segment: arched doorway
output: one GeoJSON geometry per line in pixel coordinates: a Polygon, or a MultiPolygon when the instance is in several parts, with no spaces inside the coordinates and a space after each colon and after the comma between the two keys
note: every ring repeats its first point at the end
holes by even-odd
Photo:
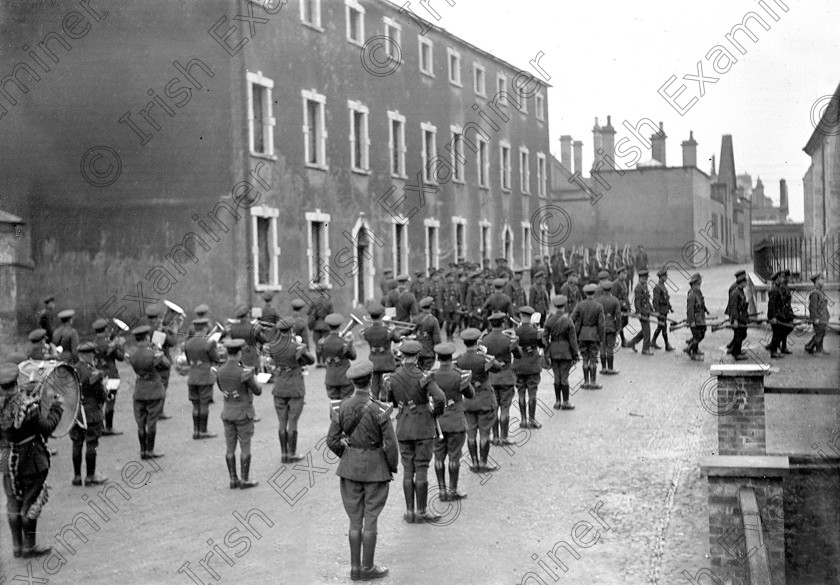
{"type": "Polygon", "coordinates": [[[373,238],[368,223],[364,218],[358,218],[352,232],[352,237],[354,244],[353,250],[355,274],[354,283],[354,305],[358,306],[375,297],[372,243],[373,238]]]}

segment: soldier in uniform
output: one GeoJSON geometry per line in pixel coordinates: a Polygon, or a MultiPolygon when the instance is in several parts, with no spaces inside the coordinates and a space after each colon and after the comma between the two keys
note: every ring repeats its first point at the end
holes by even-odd
{"type": "Polygon", "coordinates": [[[404,322],[410,322],[414,316],[418,313],[418,308],[416,296],[406,288],[409,277],[406,273],[398,276],[398,294],[396,304],[396,320],[404,322]]]}
{"type": "Polygon", "coordinates": [[[488,354],[502,364],[502,368],[497,372],[490,372],[489,381],[494,393],[498,405],[493,429],[493,437],[492,444],[498,446],[511,444],[508,438],[510,415],[510,409],[515,391],[516,377],[511,367],[513,359],[522,357],[517,338],[503,333],[503,327],[509,314],[501,312],[496,312],[489,316],[491,331],[482,339],[488,354]]]}
{"type": "Polygon", "coordinates": [[[639,281],[634,290],[634,307],[639,319],[641,331],[635,335],[633,339],[629,340],[628,345],[634,352],[637,351],[635,346],[639,341],[643,341],[642,355],[653,355],[653,351],[650,348],[650,316],[652,310],[649,291],[647,286],[648,272],[645,268],[638,272],[639,281]]]}
{"type": "Polygon", "coordinates": [[[255,380],[254,368],[243,364],[241,353],[248,345],[244,338],[231,338],[223,342],[228,354],[228,359],[217,370],[217,382],[224,399],[221,417],[223,422],[226,447],[225,459],[230,479],[230,489],[245,489],[254,487],[260,482],[249,480],[251,460],[251,440],[254,434],[255,411],[253,405],[253,396],[262,394],[262,386],[255,380]],[[236,451],[237,441],[240,446],[241,481],[237,475],[236,462],[236,451]]]}
{"type": "Polygon", "coordinates": [[[507,281],[503,290],[504,293],[510,297],[511,301],[511,315],[519,315],[519,308],[527,304],[526,294],[521,282],[524,269],[518,268],[515,269],[513,278],[507,281]]]}
{"type": "MultiPolygon", "coordinates": [[[[730,286],[727,295],[727,299],[731,299],[733,293],[738,286],[738,282],[742,275],[746,278],[746,271],[740,268],[735,274],[735,280],[730,286]]],[[[724,314],[730,317],[730,303],[728,302],[724,314]]],[[[732,340],[726,346],[727,353],[731,353],[732,345],[732,340]]]]}
{"type": "Polygon", "coordinates": [[[736,288],[730,293],[727,309],[733,333],[733,338],[729,345],[730,351],[734,358],[739,361],[747,360],[747,356],[743,355],[742,350],[742,344],[747,336],[747,327],[749,320],[749,305],[744,292],[744,288],[747,283],[746,273],[742,277],[738,277],[736,288]]]}
{"type": "Polygon", "coordinates": [[[373,394],[373,399],[383,401],[389,401],[382,382],[383,374],[394,372],[396,367],[392,346],[392,342],[399,342],[403,336],[395,327],[386,327],[382,321],[384,309],[380,304],[369,306],[368,310],[372,323],[363,330],[360,335],[368,343],[370,350],[370,360],[373,365],[371,377],[371,390],[373,394]]]}
{"type": "Polygon", "coordinates": [[[500,257],[495,259],[497,265],[495,273],[496,278],[501,278],[505,280],[512,280],[514,276],[514,273],[508,265],[507,259],[503,257],[500,257]]]}
{"type": "Polygon", "coordinates": [[[595,293],[595,298],[598,299],[604,294],[604,283],[609,282],[610,278],[610,273],[606,270],[600,270],[597,275],[598,280],[597,285],[598,288],[595,293]]]}
{"type": "Polygon", "coordinates": [[[50,467],[50,458],[46,445],[46,439],[53,431],[61,418],[63,409],[61,400],[55,400],[48,411],[44,412],[40,400],[30,398],[22,392],[17,383],[19,371],[16,363],[3,363],[0,367],[0,467],[4,488],[7,498],[7,515],[12,537],[14,557],[39,557],[51,552],[51,547],[36,546],[37,520],[48,498],[45,483],[50,467]]]}
{"type": "Polygon", "coordinates": [[[108,478],[97,473],[96,468],[97,450],[103,427],[103,408],[107,398],[103,372],[96,368],[94,361],[97,347],[93,341],[85,341],[79,345],[79,360],[75,367],[80,384],[81,409],[83,408],[87,429],[83,428],[76,422],[70,430],[69,435],[72,442],[72,460],[74,471],[73,486],[82,486],[81,472],[83,448],[86,444],[85,461],[87,474],[84,485],[100,485],[107,482],[108,478]]]}
{"type": "Polygon", "coordinates": [[[387,281],[387,293],[383,296],[381,304],[386,308],[396,308],[399,298],[400,293],[398,288],[399,284],[396,279],[391,279],[387,281]]]}
{"type": "Polygon", "coordinates": [[[433,298],[432,314],[438,321],[442,330],[444,327],[444,316],[443,305],[445,298],[446,283],[442,278],[442,271],[434,268],[430,268],[429,292],[429,296],[433,298]]]}
{"type": "Polygon", "coordinates": [[[93,324],[95,335],[93,342],[96,346],[96,368],[103,372],[107,395],[105,407],[103,436],[112,436],[124,434],[120,431],[114,430],[113,425],[116,397],[120,381],[119,372],[115,361],[124,361],[125,353],[122,340],[107,332],[109,325],[105,319],[97,319],[93,324]]]}
{"type": "Polygon", "coordinates": [[[208,324],[210,321],[210,315],[209,317],[210,309],[207,304],[202,303],[195,307],[194,311],[196,316],[194,320],[191,322],[187,332],[187,339],[189,339],[196,335],[195,320],[198,319],[207,319],[208,324]]]}
{"type": "Polygon", "coordinates": [[[487,297],[486,290],[483,283],[481,272],[473,272],[470,277],[470,284],[467,293],[465,305],[468,312],[468,327],[480,329],[484,329],[485,325],[482,312],[482,308],[487,297]]]}
{"type": "Polygon", "coordinates": [[[770,345],[765,348],[771,352],[771,358],[777,359],[782,356],[777,352],[790,354],[786,347],[787,336],[793,328],[793,313],[790,303],[790,296],[786,286],[786,280],[791,271],[785,269],[776,272],[772,277],[774,282],[768,296],[767,316],[771,324],[773,335],[770,345]]]}
{"type": "Polygon", "coordinates": [[[417,326],[415,330],[416,339],[420,342],[423,347],[419,355],[418,362],[418,366],[422,369],[426,371],[430,370],[434,365],[435,357],[434,346],[441,342],[440,329],[438,321],[430,312],[434,302],[432,297],[428,296],[421,300],[419,304],[421,312],[414,318],[413,323],[417,326]]]}
{"type": "Polygon", "coordinates": [[[405,521],[409,523],[437,522],[440,518],[427,509],[428,483],[428,467],[432,456],[433,440],[437,436],[435,418],[443,413],[446,397],[435,382],[431,374],[420,369],[417,362],[423,345],[413,339],[402,342],[400,349],[403,355],[403,363],[387,381],[386,385],[394,405],[399,407],[396,419],[396,435],[399,442],[400,454],[404,469],[403,484],[406,506],[405,521]]]}
{"type": "Polygon", "coordinates": [[[628,292],[626,287],[627,271],[627,267],[623,265],[618,267],[616,277],[612,286],[611,293],[619,302],[621,310],[621,320],[618,327],[618,331],[622,347],[627,347],[627,341],[624,334],[624,328],[629,324],[629,319],[630,307],[628,297],[628,292]]]}
{"type": "Polygon", "coordinates": [[[301,298],[296,298],[291,301],[292,312],[291,321],[293,334],[301,338],[301,343],[309,347],[310,334],[309,333],[308,322],[302,311],[306,303],[301,298]]]}
{"type": "Polygon", "coordinates": [[[137,348],[127,357],[136,375],[135,385],[133,397],[134,407],[134,414],[138,427],[138,437],[140,445],[142,459],[158,458],[164,455],[154,451],[156,432],[156,424],[162,413],[165,394],[162,373],[169,371],[171,364],[162,351],[151,344],[150,337],[151,327],[147,325],[136,327],[132,332],[137,343],[137,348]]]}
{"type": "Polygon", "coordinates": [[[325,320],[327,316],[333,312],[333,306],[329,297],[320,293],[318,297],[308,309],[309,323],[309,328],[313,333],[313,339],[315,346],[315,352],[317,360],[316,368],[325,368],[325,359],[321,351],[321,347],[320,340],[328,334],[329,328],[325,320]]]}
{"type": "Polygon", "coordinates": [[[690,289],[687,296],[687,324],[690,328],[692,334],[692,338],[688,346],[684,351],[687,352],[692,360],[698,361],[702,360],[703,352],[699,350],[699,345],[705,336],[707,328],[705,318],[709,312],[705,305],[705,301],[700,287],[702,283],[702,279],[699,273],[696,273],[689,278],[690,289]]]}
{"type": "Polygon", "coordinates": [[[586,296],[575,308],[570,317],[575,325],[576,335],[582,360],[582,365],[584,377],[583,389],[600,389],[601,385],[597,383],[597,365],[600,349],[605,344],[605,319],[603,306],[593,297],[597,288],[596,284],[590,283],[584,286],[584,292],[586,296]]]}
{"type": "Polygon", "coordinates": [[[516,386],[518,393],[518,404],[520,412],[520,428],[538,428],[542,426],[535,420],[537,393],[542,369],[540,353],[543,344],[539,329],[529,321],[534,312],[533,308],[527,305],[523,305],[519,309],[521,324],[514,330],[521,354],[514,359],[512,369],[516,377],[516,386]],[[529,413],[531,414],[529,423],[529,413]]]}
{"type": "Polygon", "coordinates": [[[59,354],[55,353],[55,348],[51,344],[47,343],[47,331],[42,328],[37,328],[30,332],[28,336],[31,346],[26,357],[32,360],[42,361],[59,359],[59,354]]]}
{"type": "Polygon", "coordinates": [[[379,284],[381,293],[382,293],[383,297],[388,294],[389,290],[389,281],[391,281],[393,277],[393,270],[389,268],[384,270],[383,271],[383,278],[381,279],[379,284]]]}
{"type": "Polygon", "coordinates": [[[654,349],[662,349],[656,342],[659,335],[661,332],[666,351],[674,351],[675,348],[669,343],[668,334],[668,314],[673,311],[670,301],[670,296],[666,285],[667,281],[667,268],[663,267],[656,273],[660,281],[654,286],[653,294],[652,309],[657,313],[658,325],[653,335],[651,346],[654,349]]]}
{"type": "Polygon", "coordinates": [[[212,368],[221,364],[216,343],[206,338],[206,330],[208,323],[207,318],[199,318],[192,321],[196,332],[195,336],[187,340],[184,350],[190,367],[187,382],[189,399],[193,406],[192,414],[194,429],[192,437],[195,440],[217,437],[217,434],[208,432],[209,404],[212,399],[213,387],[216,381],[216,375],[212,368]]]}
{"type": "Polygon", "coordinates": [[[170,325],[164,325],[163,321],[164,317],[164,307],[160,305],[150,305],[146,307],[146,313],[150,326],[153,331],[159,331],[165,333],[165,338],[161,346],[161,350],[167,362],[171,365],[165,369],[160,369],[160,375],[164,388],[164,400],[161,406],[160,420],[166,420],[172,417],[165,413],[165,399],[170,377],[172,360],[170,350],[177,345],[178,341],[176,329],[170,325]]]}
{"type": "Polygon", "coordinates": [[[503,292],[506,282],[505,278],[495,278],[493,284],[494,292],[488,296],[483,305],[482,310],[486,318],[489,318],[492,314],[501,312],[507,316],[513,316],[512,301],[511,297],[503,292]]]}
{"type": "Polygon", "coordinates": [[[643,271],[648,271],[648,256],[644,246],[640,244],[635,258],[635,265],[636,273],[639,274],[643,271]]]}
{"type": "Polygon", "coordinates": [[[502,365],[490,356],[478,352],[478,340],[481,334],[478,329],[468,328],[460,334],[466,348],[466,352],[457,358],[456,365],[459,369],[471,372],[473,389],[475,393],[473,398],[465,400],[464,407],[467,424],[467,443],[471,461],[470,469],[474,472],[487,471],[491,472],[500,469],[496,464],[487,464],[491,445],[490,436],[495,421],[498,404],[489,381],[489,373],[502,370],[502,365]]]}
{"type": "Polygon", "coordinates": [[[428,283],[426,280],[426,275],[425,271],[420,270],[415,272],[415,279],[412,283],[409,289],[416,299],[422,299],[430,295],[430,288],[428,283]]]}
{"type": "Polygon", "coordinates": [[[443,288],[444,293],[443,308],[443,313],[445,324],[446,335],[448,340],[452,340],[456,329],[459,327],[461,319],[461,306],[460,283],[455,282],[455,274],[451,273],[447,273],[445,286],[443,288]]]}
{"type": "Polygon", "coordinates": [[[581,299],[581,291],[578,285],[578,273],[571,269],[566,271],[566,282],[561,289],[560,294],[566,297],[567,301],[565,307],[566,313],[571,314],[577,304],[581,299]]]}
{"type": "Polygon", "coordinates": [[[262,295],[265,304],[262,309],[262,313],[260,320],[272,326],[278,322],[279,316],[278,312],[272,303],[274,294],[270,291],[265,291],[262,295]]]}
{"type": "Polygon", "coordinates": [[[466,493],[458,489],[458,484],[462,449],[466,439],[467,422],[464,413],[463,398],[474,398],[474,390],[470,384],[471,372],[465,372],[454,366],[452,360],[456,347],[451,343],[442,343],[434,347],[440,367],[433,372],[434,379],[446,398],[446,404],[443,414],[437,419],[443,437],[435,438],[434,450],[435,456],[435,470],[438,482],[440,501],[459,500],[467,497],[466,493]],[[446,470],[448,466],[450,481],[448,490],[446,482],[446,470]]]}
{"type": "Polygon", "coordinates": [[[811,339],[805,346],[805,349],[810,355],[816,352],[827,355],[831,353],[826,351],[823,346],[823,342],[829,318],[828,305],[828,300],[823,290],[823,278],[822,274],[816,274],[810,278],[815,286],[809,293],[808,299],[809,303],[809,317],[813,327],[814,333],[811,339]]]}
{"type": "Polygon", "coordinates": [[[325,321],[330,330],[328,335],[319,340],[322,355],[326,364],[325,384],[328,397],[331,402],[331,411],[337,411],[340,402],[353,394],[353,385],[346,377],[346,372],[350,365],[350,360],[355,360],[357,356],[353,342],[352,333],[348,332],[344,338],[338,334],[344,320],[343,315],[332,313],[326,317],[325,321]]]}
{"type": "Polygon", "coordinates": [[[278,416],[279,428],[278,433],[283,463],[300,461],[304,457],[296,455],[297,438],[298,434],[297,425],[304,405],[305,385],[301,367],[315,363],[315,359],[308,351],[306,345],[295,343],[291,330],[291,323],[286,319],[280,318],[276,324],[277,334],[273,340],[265,346],[265,350],[271,357],[275,365],[273,394],[275,410],[278,416]]]}
{"type": "Polygon", "coordinates": [[[580,357],[575,326],[565,309],[567,301],[565,295],[556,295],[552,298],[552,302],[557,309],[546,324],[543,334],[543,342],[550,360],[553,373],[555,394],[556,400],[554,409],[570,410],[575,408],[569,401],[569,376],[572,366],[580,357]]]}
{"type": "Polygon", "coordinates": [[[530,288],[528,306],[532,307],[535,312],[540,312],[540,327],[544,326],[550,307],[550,297],[545,285],[546,276],[544,271],[540,270],[535,275],[530,288]]]}
{"type": "Polygon", "coordinates": [[[54,331],[53,324],[55,305],[55,297],[51,295],[44,298],[44,308],[39,312],[37,317],[38,327],[46,331],[47,340],[52,341],[54,331]]]}
{"type": "Polygon", "coordinates": [[[600,354],[602,370],[602,374],[609,375],[615,375],[619,373],[614,367],[614,360],[616,340],[617,333],[621,323],[621,308],[619,300],[614,297],[611,292],[613,285],[611,281],[607,280],[601,282],[602,295],[597,298],[604,310],[605,320],[605,339],[600,354]]]}
{"type": "MultiPolygon", "coordinates": [[[[234,308],[234,319],[229,319],[228,332],[229,339],[242,339],[246,344],[239,350],[239,359],[244,367],[256,369],[260,368],[260,350],[261,344],[267,342],[274,332],[273,326],[268,336],[267,322],[259,322],[252,324],[248,319],[250,311],[249,307],[243,303],[234,308]]],[[[223,346],[227,349],[227,343],[223,346]]]]}
{"type": "Polygon", "coordinates": [[[355,388],[355,393],[343,403],[330,425],[327,437],[327,447],[341,459],[336,472],[340,479],[340,491],[344,508],[350,520],[348,539],[350,548],[351,565],[350,580],[372,580],[388,575],[388,568],[375,565],[374,561],[378,530],[378,518],[385,505],[389,492],[389,483],[398,469],[398,454],[397,439],[390,421],[391,407],[371,398],[370,383],[373,365],[370,361],[353,364],[347,373],[355,388]]]}
{"type": "Polygon", "coordinates": [[[58,317],[61,321],[61,325],[54,331],[52,341],[56,348],[61,347],[62,351],[60,356],[63,361],[73,366],[78,360],[78,354],[79,336],[78,332],[73,326],[73,322],[75,311],[71,309],[67,309],[58,313],[58,317]]]}

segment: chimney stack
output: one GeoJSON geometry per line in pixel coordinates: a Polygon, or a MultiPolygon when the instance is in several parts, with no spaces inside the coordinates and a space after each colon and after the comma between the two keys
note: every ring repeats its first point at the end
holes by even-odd
{"type": "Polygon", "coordinates": [[[663,122],[660,121],[659,126],[659,132],[652,135],[650,139],[652,144],[652,158],[662,164],[662,166],[666,166],[666,140],[667,136],[664,131],[663,122]]]}
{"type": "Polygon", "coordinates": [[[583,145],[582,141],[573,141],[574,157],[574,172],[579,172],[577,173],[583,174],[582,163],[582,149],[583,145]]]}
{"type": "Polygon", "coordinates": [[[785,179],[780,179],[780,212],[784,221],[788,221],[787,220],[789,213],[788,194],[787,185],[785,179]]]}
{"type": "Polygon", "coordinates": [[[611,116],[607,115],[607,125],[601,128],[602,148],[603,152],[597,154],[595,161],[599,160],[608,156],[614,160],[615,154],[615,130],[611,124],[611,116]]]}
{"type": "Polygon", "coordinates": [[[693,137],[693,131],[690,131],[690,136],[688,140],[681,143],[682,149],[682,163],[684,167],[697,167],[697,143],[693,137]]]}
{"type": "Polygon", "coordinates": [[[601,155],[598,152],[598,150],[603,148],[603,142],[602,129],[599,124],[598,117],[595,117],[595,122],[592,130],[593,136],[593,161],[598,161],[601,155]]]}
{"type": "Polygon", "coordinates": [[[561,164],[571,171],[572,171],[572,137],[568,135],[563,135],[560,137],[561,147],[561,164]]]}

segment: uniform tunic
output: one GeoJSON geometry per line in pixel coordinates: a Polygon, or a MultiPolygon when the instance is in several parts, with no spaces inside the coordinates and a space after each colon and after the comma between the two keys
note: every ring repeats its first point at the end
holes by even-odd
{"type": "Polygon", "coordinates": [[[86,441],[90,444],[95,446],[103,431],[104,406],[108,396],[104,383],[103,373],[81,360],[75,367],[80,384],[80,392],[81,404],[87,425],[87,431],[75,423],[69,434],[72,441],[77,442],[86,441]]]}
{"type": "Polygon", "coordinates": [[[186,342],[184,351],[190,365],[189,374],[187,380],[189,401],[208,405],[212,397],[213,385],[216,381],[216,375],[211,368],[220,362],[216,343],[208,340],[202,336],[195,336],[186,342]]]}
{"type": "Polygon", "coordinates": [[[255,378],[253,368],[245,367],[233,359],[228,359],[217,371],[217,382],[223,397],[223,405],[221,416],[225,431],[225,438],[229,448],[235,448],[235,442],[239,440],[247,454],[254,431],[255,410],[253,404],[253,396],[262,394],[262,388],[255,378]]]}
{"type": "Polygon", "coordinates": [[[353,392],[352,382],[346,377],[346,373],[350,366],[350,360],[355,360],[357,356],[353,344],[340,337],[337,332],[333,331],[319,341],[321,352],[326,364],[325,384],[328,396],[331,400],[340,400],[350,396],[353,392]]]}

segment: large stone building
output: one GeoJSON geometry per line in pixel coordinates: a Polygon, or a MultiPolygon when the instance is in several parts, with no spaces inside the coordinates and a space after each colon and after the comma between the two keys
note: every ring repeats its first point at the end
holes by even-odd
{"type": "Polygon", "coordinates": [[[383,268],[412,272],[464,258],[475,261],[501,255],[527,267],[533,252],[530,217],[549,198],[549,148],[547,86],[542,80],[384,0],[211,0],[183,5],[162,0],[133,3],[85,2],[17,3],[2,7],[9,37],[0,50],[3,63],[17,63],[0,82],[0,127],[10,148],[0,162],[1,209],[21,217],[31,237],[34,269],[19,269],[17,305],[22,327],[29,325],[43,295],[56,294],[59,308],[74,307],[86,323],[99,314],[131,319],[147,302],[166,297],[188,308],[207,301],[221,320],[237,302],[257,304],[261,291],[282,291],[278,305],[284,309],[295,295],[310,300],[315,283],[326,286],[337,310],[347,310],[377,296],[383,268]]]}
{"type": "Polygon", "coordinates": [[[821,118],[803,150],[811,159],[811,165],[803,178],[804,196],[804,213],[805,235],[823,238],[827,236],[835,238],[840,234],[840,147],[840,85],[826,104],[821,118]]]}

